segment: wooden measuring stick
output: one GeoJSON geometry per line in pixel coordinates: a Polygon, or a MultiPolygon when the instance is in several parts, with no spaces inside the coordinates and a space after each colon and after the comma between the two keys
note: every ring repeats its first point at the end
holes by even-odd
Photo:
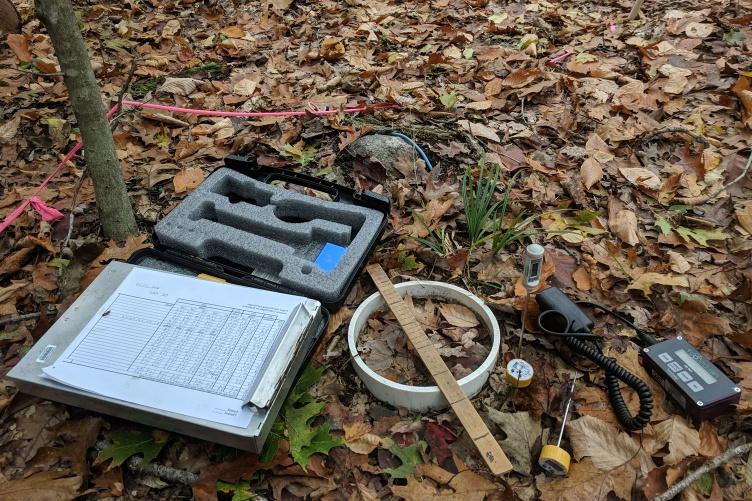
{"type": "Polygon", "coordinates": [[[421,326],[417,322],[415,312],[405,303],[387,275],[379,264],[371,264],[366,269],[369,274],[421,359],[465,429],[493,474],[500,475],[508,472],[513,468],[511,463],[460,386],[421,326]]]}

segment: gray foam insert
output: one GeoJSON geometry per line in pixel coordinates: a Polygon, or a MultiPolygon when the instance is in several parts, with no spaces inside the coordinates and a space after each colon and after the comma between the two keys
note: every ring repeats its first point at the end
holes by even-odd
{"type": "Polygon", "coordinates": [[[253,275],[281,285],[305,295],[328,302],[334,302],[344,291],[376,235],[385,215],[376,210],[343,203],[322,200],[258,181],[229,168],[220,168],[213,173],[193,192],[169,214],[156,225],[155,232],[162,245],[205,259],[222,259],[253,270],[253,275]],[[333,271],[326,272],[313,263],[327,242],[348,248],[333,271]]]}

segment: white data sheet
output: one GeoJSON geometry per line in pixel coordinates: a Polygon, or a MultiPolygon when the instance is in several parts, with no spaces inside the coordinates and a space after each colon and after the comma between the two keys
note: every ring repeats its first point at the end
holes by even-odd
{"type": "Polygon", "coordinates": [[[135,267],[55,363],[44,369],[45,376],[67,385],[98,394],[155,408],[239,427],[247,427],[254,411],[247,403],[263,375],[266,366],[305,298],[135,267]]]}

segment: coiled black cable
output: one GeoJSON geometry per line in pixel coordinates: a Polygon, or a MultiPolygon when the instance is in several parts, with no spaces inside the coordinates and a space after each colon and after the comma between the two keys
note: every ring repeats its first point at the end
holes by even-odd
{"type": "MultiPolygon", "coordinates": [[[[564,342],[575,352],[589,359],[604,370],[607,393],[615,414],[624,427],[631,431],[639,430],[649,423],[652,414],[653,402],[652,392],[644,381],[618,364],[616,360],[603,354],[599,348],[589,345],[587,341],[583,339],[582,333],[570,332],[571,323],[564,332],[554,332],[546,328],[542,322],[547,316],[559,314],[554,310],[549,310],[541,314],[538,318],[538,326],[545,333],[563,337],[564,342]],[[634,390],[638,396],[640,404],[639,412],[634,416],[630,413],[620,389],[619,381],[623,382],[634,390]]],[[[656,342],[655,338],[637,328],[625,318],[606,308],[595,303],[585,302],[576,302],[580,304],[595,307],[612,315],[619,320],[633,328],[645,342],[652,344],[656,342]]]]}
{"type": "Polygon", "coordinates": [[[586,357],[599,366],[606,372],[605,381],[608,396],[615,414],[624,427],[631,431],[641,430],[648,423],[652,414],[653,401],[652,392],[645,382],[618,364],[615,359],[608,357],[588,344],[584,341],[571,336],[565,336],[564,341],[573,351],[586,357]],[[622,381],[636,392],[639,398],[640,406],[638,413],[633,417],[627,406],[620,389],[619,380],[622,381]]]}

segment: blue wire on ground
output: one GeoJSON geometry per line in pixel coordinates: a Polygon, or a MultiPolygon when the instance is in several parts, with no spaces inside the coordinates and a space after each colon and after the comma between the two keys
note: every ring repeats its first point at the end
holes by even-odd
{"type": "Polygon", "coordinates": [[[426,154],[420,146],[408,136],[399,132],[394,131],[387,134],[391,136],[397,137],[414,147],[418,154],[424,162],[426,167],[427,171],[431,172],[433,169],[432,163],[431,163],[426,154]]]}

